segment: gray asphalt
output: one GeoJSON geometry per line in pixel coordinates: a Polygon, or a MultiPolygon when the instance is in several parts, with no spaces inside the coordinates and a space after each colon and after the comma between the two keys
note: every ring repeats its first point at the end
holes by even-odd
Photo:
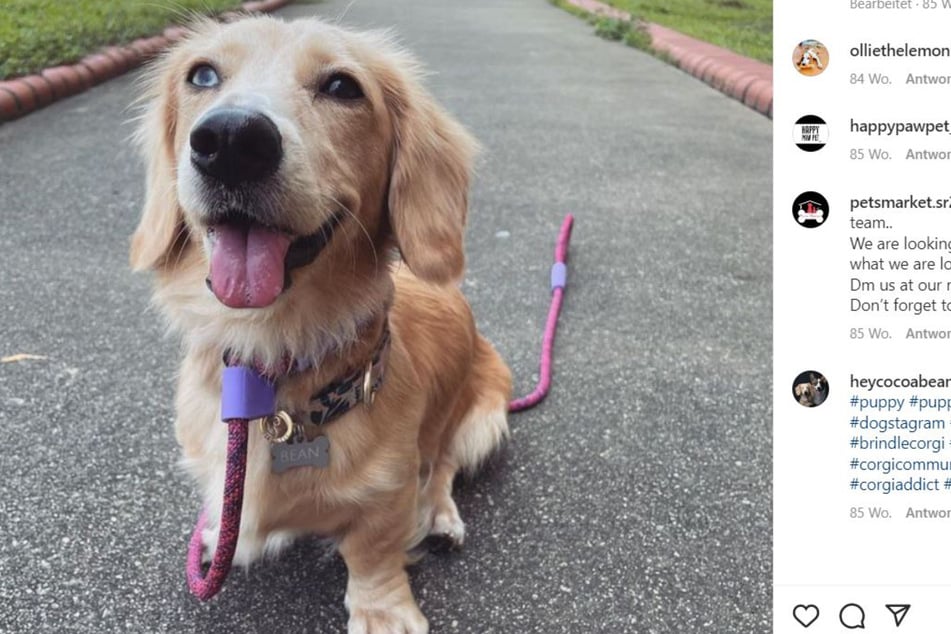
{"type": "MultiPolygon", "coordinates": [[[[591,27],[541,0],[426,1],[356,0],[342,22],[359,27],[392,27],[434,72],[428,85],[486,146],[473,191],[465,287],[481,327],[512,365],[519,391],[531,389],[548,300],[547,283],[553,240],[565,212],[576,214],[568,291],[557,343],[555,389],[543,406],[512,418],[513,440],[481,476],[458,486],[457,500],[468,529],[464,552],[428,555],[411,573],[414,590],[435,632],[508,633],[538,632],[763,633],[771,630],[771,122],[657,59],[591,35],[591,27]]],[[[171,422],[177,343],[164,337],[157,315],[147,309],[150,279],[127,272],[127,238],[135,224],[143,191],[143,169],[127,140],[135,77],[130,74],[0,128],[0,356],[27,353],[48,357],[0,365],[0,632],[339,632],[345,630],[344,564],[316,539],[302,541],[279,559],[232,575],[218,598],[203,605],[189,595],[184,582],[184,551],[199,503],[192,486],[178,467],[171,422]]],[[[348,1],[288,7],[283,16],[340,15],[348,1]]]]}

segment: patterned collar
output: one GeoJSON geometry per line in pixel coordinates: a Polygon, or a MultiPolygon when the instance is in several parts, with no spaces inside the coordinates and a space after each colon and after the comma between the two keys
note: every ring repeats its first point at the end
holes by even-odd
{"type": "Polygon", "coordinates": [[[386,363],[389,355],[391,339],[388,322],[384,324],[383,332],[371,358],[364,367],[360,368],[328,385],[311,397],[309,419],[312,424],[325,425],[340,417],[361,402],[367,406],[372,405],[377,391],[383,383],[386,363]]]}
{"type": "MultiPolygon", "coordinates": [[[[288,440],[295,426],[286,413],[275,411],[276,383],[279,378],[310,369],[310,365],[302,365],[289,356],[277,367],[264,367],[257,363],[243,364],[229,351],[225,351],[223,359],[226,366],[222,380],[222,420],[227,420],[235,418],[254,419],[261,418],[262,431],[272,422],[285,432],[276,433],[280,443],[288,440]]],[[[391,342],[388,319],[384,324],[382,334],[366,365],[338,378],[312,396],[307,420],[316,425],[326,425],[340,417],[360,403],[368,407],[373,403],[377,391],[382,385],[391,342]]]]}

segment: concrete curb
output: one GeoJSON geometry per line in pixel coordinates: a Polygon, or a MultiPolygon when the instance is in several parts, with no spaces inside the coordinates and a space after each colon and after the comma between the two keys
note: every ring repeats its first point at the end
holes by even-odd
{"type": "MultiPolygon", "coordinates": [[[[180,26],[167,27],[160,35],[138,39],[121,46],[110,46],[83,58],[74,64],[50,67],[37,74],[0,81],[0,123],[19,118],[54,102],[76,94],[137,67],[154,57],[170,45],[184,36],[187,30],[180,26]]],[[[256,0],[243,2],[241,12],[270,12],[283,7],[293,0],[256,0]]]]}
{"type": "MultiPolygon", "coordinates": [[[[657,24],[647,23],[646,29],[652,40],[652,48],[672,59],[679,68],[762,114],[772,119],[773,97],[772,66],[735,53],[726,49],[693,38],[657,24]]],[[[630,14],[595,0],[565,0],[571,5],[593,14],[621,20],[632,20],[630,14]]]]}

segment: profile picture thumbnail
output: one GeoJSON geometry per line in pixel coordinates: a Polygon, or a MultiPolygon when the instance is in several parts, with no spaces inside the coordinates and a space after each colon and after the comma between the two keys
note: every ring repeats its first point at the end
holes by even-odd
{"type": "Polygon", "coordinates": [[[828,67],[829,59],[829,51],[819,40],[807,39],[799,43],[794,50],[793,55],[793,62],[797,70],[802,74],[806,76],[815,76],[821,74],[828,67]]]}
{"type": "Polygon", "coordinates": [[[801,117],[795,122],[794,126],[793,139],[797,147],[805,152],[815,152],[820,150],[825,146],[828,141],[829,135],[828,127],[824,119],[816,115],[809,114],[801,117]]]}
{"type": "Polygon", "coordinates": [[[822,404],[828,396],[829,392],[829,388],[827,380],[822,373],[812,370],[805,371],[796,376],[793,383],[793,396],[799,404],[805,407],[816,407],[822,404]]]}
{"type": "Polygon", "coordinates": [[[812,191],[802,192],[794,201],[792,208],[793,216],[798,224],[805,228],[815,228],[821,225],[828,219],[829,213],[829,206],[827,200],[822,194],[812,191]]]}

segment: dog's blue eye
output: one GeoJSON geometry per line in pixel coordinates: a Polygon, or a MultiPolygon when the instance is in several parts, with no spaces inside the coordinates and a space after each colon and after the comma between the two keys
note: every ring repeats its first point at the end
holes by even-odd
{"type": "Polygon", "coordinates": [[[335,73],[328,78],[320,87],[319,92],[326,95],[337,99],[346,100],[353,100],[363,98],[364,94],[358,82],[351,76],[341,73],[335,73]]]}
{"type": "Polygon", "coordinates": [[[188,77],[188,82],[195,86],[202,88],[209,88],[217,86],[220,82],[220,78],[216,70],[211,66],[207,64],[200,64],[191,70],[188,77]]]}

